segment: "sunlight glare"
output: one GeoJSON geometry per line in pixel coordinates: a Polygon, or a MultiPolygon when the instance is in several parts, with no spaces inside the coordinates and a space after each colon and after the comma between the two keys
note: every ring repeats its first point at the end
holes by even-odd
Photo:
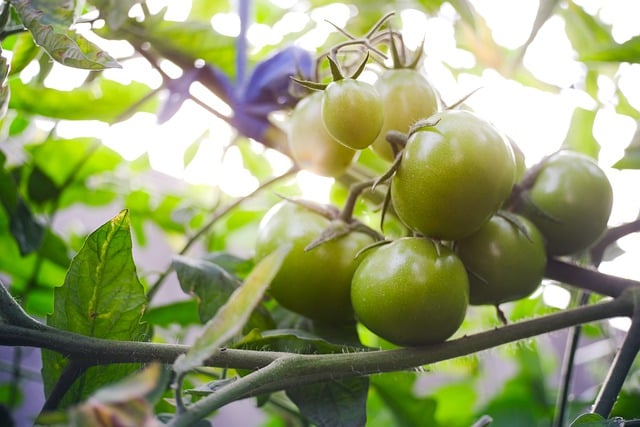
{"type": "Polygon", "coordinates": [[[571,298],[570,292],[567,290],[555,284],[549,282],[545,282],[543,290],[543,300],[545,304],[551,307],[562,309],[566,309],[569,305],[571,298]]]}
{"type": "Polygon", "coordinates": [[[240,33],[240,19],[236,12],[230,12],[228,13],[218,13],[212,16],[210,22],[213,29],[219,34],[231,37],[237,37],[240,33]]]}
{"type": "Polygon", "coordinates": [[[518,1],[508,0],[476,0],[471,2],[475,8],[485,19],[491,30],[492,36],[496,43],[507,48],[514,49],[524,44],[529,36],[539,4],[539,0],[522,0],[518,1]]]}
{"type": "Polygon", "coordinates": [[[297,173],[297,182],[301,190],[303,198],[325,204],[330,202],[330,198],[331,188],[334,182],[334,179],[317,175],[303,170],[297,173]]]}
{"type": "Polygon", "coordinates": [[[226,179],[219,179],[218,186],[223,192],[233,197],[242,197],[246,196],[257,188],[259,184],[258,180],[244,167],[241,153],[238,147],[232,146],[227,149],[223,160],[220,172],[220,176],[226,179]]]}
{"type": "Polygon", "coordinates": [[[550,84],[562,87],[569,87],[575,83],[582,80],[586,71],[585,66],[574,59],[575,53],[571,44],[565,32],[564,22],[559,16],[552,16],[542,27],[535,39],[528,48],[523,61],[525,66],[539,79],[550,84]]]}

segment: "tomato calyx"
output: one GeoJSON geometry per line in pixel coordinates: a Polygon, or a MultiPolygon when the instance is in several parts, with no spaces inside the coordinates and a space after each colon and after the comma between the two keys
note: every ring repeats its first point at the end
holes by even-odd
{"type": "MultiPolygon", "coordinates": [[[[278,195],[283,199],[302,207],[329,220],[330,224],[326,229],[321,232],[319,236],[310,243],[304,248],[305,252],[310,251],[319,246],[325,243],[347,235],[353,232],[357,232],[365,234],[373,238],[375,241],[384,240],[384,236],[360,221],[356,219],[352,218],[352,213],[346,221],[343,217],[343,211],[332,205],[323,204],[307,200],[278,195]]],[[[351,207],[351,213],[354,207],[351,207]]]]}

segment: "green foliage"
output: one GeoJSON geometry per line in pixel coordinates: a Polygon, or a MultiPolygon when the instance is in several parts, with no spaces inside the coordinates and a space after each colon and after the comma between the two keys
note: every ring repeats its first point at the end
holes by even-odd
{"type": "MultiPolygon", "coordinates": [[[[147,303],[142,285],[138,279],[132,253],[128,213],[123,211],[91,234],[83,247],[73,259],[63,285],[55,289],[54,309],[47,322],[50,326],[92,337],[126,340],[144,341],[148,339],[148,326],[140,322],[147,303]]],[[[77,381],[65,395],[63,402],[64,407],[80,401],[99,388],[133,371],[137,366],[123,364],[90,368],[83,377],[83,381],[77,381]]],[[[68,362],[66,358],[56,352],[43,351],[43,376],[46,394],[50,394],[68,362]]]]}
{"type": "Polygon", "coordinates": [[[83,37],[68,29],[74,21],[74,8],[69,8],[69,5],[62,5],[58,2],[45,0],[17,0],[11,2],[25,26],[31,33],[36,43],[44,48],[53,59],[65,65],[92,70],[101,70],[107,68],[119,67],[118,63],[111,56],[83,37]]]}
{"type": "Polygon", "coordinates": [[[369,381],[367,377],[315,384],[286,390],[287,395],[298,407],[304,417],[319,427],[350,427],[365,426],[366,420],[366,411],[365,411],[369,381]]]}
{"type": "MultiPolygon", "coordinates": [[[[290,44],[305,43],[318,34],[318,54],[350,38],[336,30],[325,36],[325,16],[343,18],[339,4],[325,0],[309,0],[290,10],[265,0],[231,2],[192,0],[185,21],[167,19],[175,4],[158,10],[143,0],[91,0],[85,1],[15,0],[0,3],[0,279],[24,311],[0,306],[0,346],[44,335],[42,379],[46,393],[61,410],[38,420],[44,424],[93,425],[99,415],[114,423],[180,422],[180,416],[213,400],[214,410],[231,400],[254,397],[267,418],[265,426],[305,425],[330,426],[469,426],[485,415],[494,419],[490,426],[548,426],[554,416],[558,377],[547,365],[548,342],[532,341],[496,352],[516,373],[492,385],[493,395],[480,387],[497,373],[484,357],[464,358],[430,367],[343,379],[358,374],[356,363],[338,373],[335,380],[305,383],[316,372],[307,364],[269,374],[268,355],[345,356],[399,349],[362,328],[331,329],[284,309],[269,296],[268,287],[287,248],[256,264],[253,259],[253,245],[260,220],[281,195],[296,197],[308,192],[294,174],[246,198],[233,198],[220,188],[175,181],[155,171],[160,143],[140,129],[139,136],[151,151],[130,162],[104,144],[94,130],[65,134],[70,123],[104,129],[136,117],[138,113],[158,115],[168,132],[173,128],[172,117],[161,117],[168,105],[196,104],[213,113],[209,122],[188,124],[197,128],[195,139],[175,138],[178,174],[204,163],[210,165],[206,181],[233,185],[236,178],[220,173],[217,155],[239,154],[243,176],[264,184],[289,165],[285,128],[275,131],[296,99],[268,97],[287,93],[288,76],[280,82],[266,72],[258,89],[247,86],[252,68],[290,44]],[[121,363],[92,366],[94,360],[63,349],[62,353],[46,349],[59,337],[110,339],[116,352],[123,343],[149,345],[123,361],[160,347],[178,329],[189,345],[165,360],[162,373],[157,364],[129,378],[141,363],[121,363]],[[239,6],[248,6],[251,39],[218,33],[211,23],[217,13],[236,13],[239,6]],[[239,369],[201,367],[214,356],[233,361],[238,351],[253,359],[239,369]],[[268,386],[260,380],[243,393],[233,394],[255,375],[285,386],[286,393],[253,393],[255,388],[268,386]],[[14,317],[28,315],[48,323],[27,331],[14,332],[14,317]],[[423,392],[415,380],[442,372],[447,381],[423,392]],[[58,89],[54,78],[78,67],[72,90],[58,89]],[[265,135],[248,138],[241,121],[269,125],[265,135]],[[183,293],[174,295],[162,288],[175,276],[183,293]],[[92,218],[119,212],[117,216],[96,228],[92,218]],[[157,244],[177,255],[160,259],[153,251],[157,244]],[[171,383],[171,363],[175,370],[184,382],[171,383]],[[141,61],[145,63],[144,76],[133,73],[141,61]],[[255,94],[255,104],[244,105],[246,94],[255,94]],[[79,377],[68,380],[73,367],[79,369],[79,377]],[[268,38],[258,31],[273,29],[268,38]],[[210,102],[207,90],[218,97],[210,102]]],[[[553,102],[568,90],[540,80],[528,70],[525,55],[547,23],[560,21],[585,73],[570,88],[594,103],[576,103],[562,146],[597,159],[612,151],[593,136],[601,112],[616,113],[640,122],[637,98],[618,78],[626,68],[640,63],[640,35],[614,39],[611,18],[576,1],[541,0],[528,40],[513,50],[494,41],[490,21],[477,12],[469,0],[413,0],[395,2],[350,1],[344,28],[356,38],[367,32],[386,11],[418,10],[430,18],[428,29],[449,28],[456,34],[444,41],[424,33],[427,54],[419,70],[436,69],[435,79],[472,87],[479,78],[492,74],[548,95],[553,102]],[[439,45],[455,44],[456,59],[440,57],[439,45]]],[[[0,389],[0,426],[21,425],[11,418],[32,401],[21,388],[30,371],[17,354],[14,367],[2,359],[0,389]]],[[[570,426],[613,427],[640,417],[637,380],[632,371],[609,416],[583,414],[570,426]]],[[[328,189],[332,205],[345,206],[349,185],[382,175],[390,163],[365,149],[347,172],[328,189]]],[[[513,324],[565,312],[550,306],[541,294],[501,306],[506,321],[513,324]]],[[[374,192],[365,190],[355,204],[354,216],[378,231],[386,185],[381,181],[374,192]]],[[[622,180],[640,168],[640,134],[638,130],[613,166],[622,180]]],[[[464,321],[463,334],[489,333],[498,323],[493,307],[478,308],[464,321]]],[[[605,323],[584,324],[585,340],[613,340],[617,337],[605,323]]],[[[582,373],[593,387],[599,385],[609,362],[593,361],[582,373]]],[[[388,211],[384,228],[387,238],[405,236],[408,230],[388,211]]],[[[594,403],[586,392],[568,410],[573,418],[594,403]]],[[[610,245],[606,252],[608,262],[628,251],[629,244],[610,245]]],[[[390,19],[392,29],[402,32],[409,14],[390,19]]],[[[320,82],[328,79],[326,60],[318,68],[320,82]]],[[[370,64],[374,73],[382,62],[376,54],[370,64]]],[[[444,89],[443,102],[460,95],[444,89]]],[[[511,105],[496,105],[496,110],[509,110],[511,105]]],[[[536,116],[528,121],[544,128],[536,116]]],[[[40,408],[29,408],[35,418],[40,408]]]]}
{"type": "Polygon", "coordinates": [[[186,354],[178,357],[174,363],[174,370],[181,375],[199,366],[218,349],[239,333],[274,277],[290,248],[283,246],[260,261],[245,280],[242,286],[236,289],[229,297],[227,301],[206,324],[203,332],[191,347],[186,354]]]}

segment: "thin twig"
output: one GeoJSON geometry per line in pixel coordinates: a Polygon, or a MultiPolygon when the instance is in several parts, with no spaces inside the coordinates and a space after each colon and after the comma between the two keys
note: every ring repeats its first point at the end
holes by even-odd
{"type": "MultiPolygon", "coordinates": [[[[582,327],[579,325],[569,329],[562,362],[560,377],[561,381],[556,403],[556,412],[553,425],[555,427],[563,427],[565,421],[569,395],[573,377],[575,356],[578,346],[579,340],[581,335],[582,327]]],[[[586,305],[591,294],[583,291],[579,293],[578,302],[578,306],[582,306],[586,305]]]]}

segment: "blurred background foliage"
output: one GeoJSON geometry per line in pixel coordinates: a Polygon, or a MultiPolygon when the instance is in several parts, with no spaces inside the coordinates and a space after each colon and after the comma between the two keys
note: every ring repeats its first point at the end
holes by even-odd
{"type": "MultiPolygon", "coordinates": [[[[138,277],[153,298],[144,316],[158,342],[188,342],[216,308],[208,305],[207,290],[184,286],[190,279],[177,280],[188,266],[176,254],[200,257],[211,263],[197,272],[220,282],[219,266],[241,278],[251,269],[252,243],[261,217],[283,195],[310,197],[342,204],[349,180],[377,174],[387,166],[369,153],[363,153],[349,176],[333,181],[298,172],[254,193],[260,185],[291,168],[278,113],[293,102],[286,91],[289,73],[306,63],[284,48],[299,45],[317,54],[345,38],[324,21],[328,19],[355,35],[362,35],[386,12],[397,11],[391,25],[415,39],[426,38],[424,71],[435,84],[447,105],[480,86],[485,87],[467,103],[499,125],[505,124],[525,152],[529,166],[563,144],[600,160],[618,189],[620,207],[613,222],[634,219],[638,213],[637,180],[640,167],[639,111],[640,37],[622,32],[625,6],[631,8],[626,18],[635,22],[639,10],[631,0],[610,8],[598,1],[524,1],[526,36],[510,44],[498,39],[490,21],[499,11],[507,21],[517,2],[472,0],[374,1],[219,1],[149,2],[89,0],[75,24],[77,32],[113,57],[98,71],[73,69],[52,61],[50,52],[34,43],[38,22],[25,33],[14,9],[2,34],[4,80],[1,95],[7,112],[0,123],[0,197],[0,278],[29,314],[41,319],[53,311],[53,290],[64,282],[67,268],[89,232],[125,208],[129,210],[138,277]],[[547,57],[533,65],[529,50],[551,29],[560,28],[558,43],[570,56],[558,59],[547,44],[547,57]],[[558,61],[578,68],[569,78],[548,78],[539,68],[555,70],[558,61]]],[[[493,417],[495,426],[544,426],[552,421],[566,331],[561,332],[420,370],[371,377],[367,414],[370,426],[468,426],[485,413],[493,417]]],[[[36,414],[44,400],[36,351],[1,347],[0,402],[18,423],[36,414]]],[[[571,395],[570,420],[589,407],[623,333],[610,322],[587,326],[571,395]]],[[[576,295],[547,282],[533,297],[503,307],[510,322],[548,313],[575,303],[576,295]]],[[[253,411],[254,425],[270,426],[305,425],[282,394],[253,411]]],[[[612,415],[640,418],[640,388],[635,370],[612,415]]],[[[474,307],[459,334],[490,328],[499,323],[492,308],[474,307]]],[[[355,212],[373,224],[380,217],[363,201],[355,212]]],[[[290,313],[275,313],[279,326],[300,324],[290,313]]],[[[87,69],[99,67],[91,53],[72,66],[87,69]]],[[[280,336],[280,344],[290,349],[306,340],[280,336]]],[[[609,254],[607,262],[632,250],[629,245],[609,254]]],[[[365,334],[366,344],[388,346],[365,334]]],[[[220,425],[225,425],[225,410],[218,414],[220,425]]],[[[321,342],[306,343],[326,349],[321,342]]]]}

